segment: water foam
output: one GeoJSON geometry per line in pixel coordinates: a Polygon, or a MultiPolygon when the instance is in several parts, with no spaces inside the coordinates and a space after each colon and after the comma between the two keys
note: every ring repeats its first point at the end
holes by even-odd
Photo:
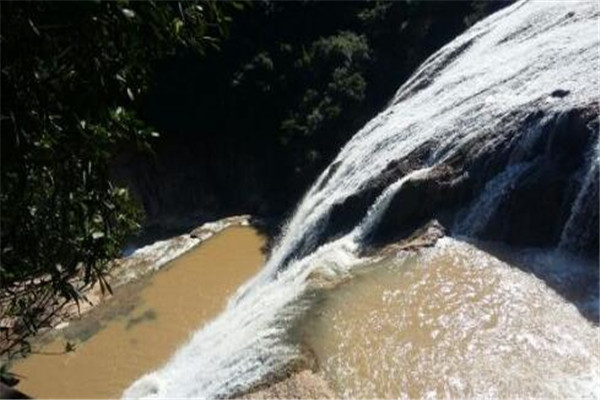
{"type": "Polygon", "coordinates": [[[225,397],[250,388],[266,376],[281,370],[300,355],[300,350],[289,338],[289,330],[310,305],[310,283],[315,271],[330,276],[344,275],[358,262],[357,253],[361,240],[377,222],[394,192],[403,182],[394,183],[372,206],[365,220],[348,235],[329,243],[322,243],[322,234],[332,209],[378,176],[392,160],[400,160],[427,143],[433,151],[427,164],[432,167],[477,143],[481,150],[499,145],[498,132],[504,132],[525,145],[532,133],[518,130],[527,116],[538,110],[549,118],[559,113],[588,105],[597,98],[599,47],[597,22],[600,12],[596,2],[529,2],[521,1],[478,23],[428,59],[406,84],[399,89],[389,107],[372,120],[342,149],[334,162],[318,179],[299,204],[263,270],[242,288],[219,317],[193,334],[190,340],[162,368],[143,377],[125,391],[124,397],[225,397]],[[558,99],[550,95],[556,90],[568,92],[568,96],[558,99]]]}

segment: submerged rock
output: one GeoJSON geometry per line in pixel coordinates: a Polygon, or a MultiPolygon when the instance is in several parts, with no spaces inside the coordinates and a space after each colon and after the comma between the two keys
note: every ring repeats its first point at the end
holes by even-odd
{"type": "Polygon", "coordinates": [[[337,397],[324,379],[315,373],[309,370],[304,370],[294,374],[283,380],[272,384],[266,387],[239,397],[241,399],[326,399],[331,399],[337,397]]]}

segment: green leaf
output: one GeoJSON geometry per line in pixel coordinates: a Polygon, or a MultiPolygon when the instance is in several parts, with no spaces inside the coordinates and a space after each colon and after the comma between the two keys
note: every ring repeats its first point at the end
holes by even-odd
{"type": "Polygon", "coordinates": [[[181,19],[177,18],[176,17],[173,21],[174,30],[176,35],[179,35],[184,25],[184,23],[181,19]]]}

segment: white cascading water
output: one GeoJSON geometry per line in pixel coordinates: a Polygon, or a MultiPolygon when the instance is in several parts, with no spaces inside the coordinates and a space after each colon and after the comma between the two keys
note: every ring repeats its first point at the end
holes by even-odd
{"type": "Polygon", "coordinates": [[[453,230],[456,234],[469,236],[473,236],[480,232],[486,225],[500,204],[504,196],[511,190],[511,186],[517,181],[519,177],[525,173],[530,165],[529,163],[515,163],[499,174],[488,182],[480,195],[468,209],[468,214],[462,218],[458,219],[456,225],[453,230]]]}
{"type": "Polygon", "coordinates": [[[588,169],[580,185],[579,191],[573,205],[573,210],[562,231],[559,244],[559,248],[564,249],[578,249],[578,243],[585,241],[583,236],[589,235],[589,229],[586,229],[586,225],[590,223],[596,223],[596,221],[586,221],[589,217],[590,212],[589,208],[598,208],[597,200],[592,194],[598,194],[599,189],[600,168],[600,140],[597,139],[596,144],[588,156],[588,169]]]}
{"type": "MultiPolygon", "coordinates": [[[[139,379],[124,393],[124,397],[225,397],[250,388],[266,376],[280,371],[293,360],[301,356],[300,349],[288,339],[289,330],[300,315],[310,307],[310,292],[315,286],[315,271],[319,277],[334,277],[346,274],[359,260],[357,255],[362,239],[377,223],[392,197],[406,181],[422,177],[432,167],[443,162],[471,144],[480,143],[494,148],[502,139],[497,132],[509,133],[524,147],[534,133],[517,130],[525,116],[535,111],[543,111],[541,122],[563,112],[590,105],[597,97],[599,52],[598,26],[599,8],[596,2],[547,2],[521,1],[480,22],[429,58],[399,90],[388,108],[368,123],[340,152],[333,165],[323,173],[303,198],[261,273],[241,288],[220,316],[193,334],[190,340],[162,368],[139,379]],[[363,220],[351,233],[329,243],[320,243],[322,233],[332,208],[376,178],[392,160],[399,160],[425,144],[433,150],[425,168],[408,174],[385,190],[373,204],[363,220]],[[557,89],[569,94],[560,98],[550,96],[557,89]]],[[[495,184],[505,187],[511,183],[509,178],[522,172],[523,165],[500,176],[495,184]]],[[[479,208],[494,206],[495,200],[483,196],[479,208]]],[[[590,171],[598,171],[598,156],[590,161],[590,171]]],[[[514,154],[515,164],[519,162],[519,156],[514,154]]]]}

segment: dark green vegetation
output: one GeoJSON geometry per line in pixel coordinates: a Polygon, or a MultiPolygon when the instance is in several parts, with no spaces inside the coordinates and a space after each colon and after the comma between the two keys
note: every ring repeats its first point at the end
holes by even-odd
{"type": "Polygon", "coordinates": [[[171,217],[195,215],[214,216],[243,212],[282,218],[346,141],[390,99],[396,89],[426,57],[478,19],[504,3],[402,2],[265,2],[243,7],[236,3],[160,2],[2,3],[2,231],[0,279],[3,323],[19,327],[0,332],[0,353],[9,354],[28,350],[26,338],[40,330],[65,301],[82,299],[75,282],[106,286],[107,261],[117,256],[125,241],[137,228],[143,216],[132,197],[138,200],[150,223],[171,217]]]}
{"type": "Polygon", "coordinates": [[[255,3],[243,12],[235,14],[229,38],[222,46],[221,51],[203,59],[188,53],[182,53],[162,64],[154,81],[155,85],[145,102],[144,115],[161,133],[155,158],[122,155],[117,161],[115,169],[119,178],[128,183],[143,203],[150,222],[163,226],[173,223],[176,218],[192,214],[202,218],[216,218],[234,213],[245,213],[281,217],[290,211],[310,184],[351,136],[387,104],[400,84],[432,53],[467,28],[469,24],[506,4],[495,2],[403,2],[277,2],[255,3]]]}
{"type": "Polygon", "coordinates": [[[111,183],[109,165],[111,159],[120,151],[149,151],[152,136],[158,136],[139,116],[139,98],[149,91],[156,62],[172,55],[182,48],[201,57],[207,47],[214,47],[225,34],[229,19],[223,15],[223,7],[209,2],[159,2],[153,3],[99,2],[56,3],[52,2],[2,3],[2,91],[1,252],[0,281],[2,289],[1,303],[3,328],[0,339],[0,356],[29,350],[26,338],[34,334],[49,321],[65,302],[82,300],[81,285],[92,285],[99,282],[103,289],[111,290],[106,281],[108,261],[119,255],[124,240],[138,229],[142,214],[127,190],[111,183]]]}

